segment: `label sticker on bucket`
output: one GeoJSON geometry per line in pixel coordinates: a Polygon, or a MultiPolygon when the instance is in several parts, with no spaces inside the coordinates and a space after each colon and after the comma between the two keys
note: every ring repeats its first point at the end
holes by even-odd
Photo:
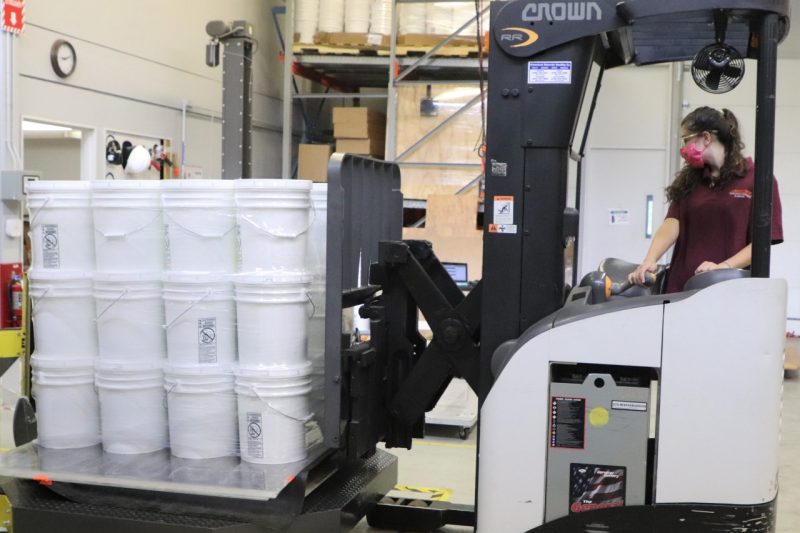
{"type": "Polygon", "coordinates": [[[217,337],[216,318],[203,318],[198,320],[199,363],[204,364],[213,364],[217,363],[217,337]]]}
{"type": "Polygon", "coordinates": [[[60,268],[59,240],[57,224],[44,224],[42,227],[42,240],[43,262],[44,268],[60,268]]]}
{"type": "Polygon", "coordinates": [[[247,455],[252,458],[263,458],[263,438],[262,413],[252,413],[248,412],[246,416],[247,420],[247,455]]]}
{"type": "Polygon", "coordinates": [[[164,223],[164,255],[165,269],[169,270],[171,267],[171,255],[169,233],[169,224],[164,223]]]}

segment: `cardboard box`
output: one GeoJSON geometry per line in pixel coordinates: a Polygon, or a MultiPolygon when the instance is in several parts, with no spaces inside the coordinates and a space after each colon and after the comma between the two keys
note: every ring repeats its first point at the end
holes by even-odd
{"type": "Polygon", "coordinates": [[[334,135],[336,138],[353,139],[384,138],[386,129],[386,117],[381,113],[376,112],[364,107],[334,107],[333,112],[334,135]]]}
{"type": "Polygon", "coordinates": [[[327,144],[300,144],[299,148],[298,165],[298,178],[301,179],[311,180],[315,182],[327,182],[328,165],[332,150],[331,146],[327,144]]]}
{"type": "Polygon", "coordinates": [[[338,138],[336,141],[336,150],[337,152],[371,156],[382,159],[385,154],[385,143],[383,138],[352,139],[338,138]]]}

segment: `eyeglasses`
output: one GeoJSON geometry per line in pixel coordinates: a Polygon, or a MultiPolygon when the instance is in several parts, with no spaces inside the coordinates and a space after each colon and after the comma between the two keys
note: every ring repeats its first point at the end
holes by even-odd
{"type": "Polygon", "coordinates": [[[689,141],[694,138],[699,136],[702,135],[702,132],[698,133],[691,133],[684,136],[681,136],[680,139],[682,145],[686,145],[688,141],[689,141]]]}
{"type": "MultiPolygon", "coordinates": [[[[697,133],[690,133],[686,135],[679,138],[681,142],[682,145],[686,145],[687,142],[692,139],[701,135],[706,132],[699,132],[697,133]]],[[[718,132],[715,130],[708,130],[708,132],[716,136],[718,132]]]]}

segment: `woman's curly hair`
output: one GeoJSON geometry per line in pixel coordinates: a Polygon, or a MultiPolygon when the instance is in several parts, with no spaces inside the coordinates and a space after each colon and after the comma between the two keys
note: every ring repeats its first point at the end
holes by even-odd
{"type": "MultiPolygon", "coordinates": [[[[743,153],[744,145],[742,141],[738,121],[734,114],[728,109],[719,110],[709,107],[701,107],[694,110],[684,118],[681,124],[682,128],[691,134],[699,134],[707,131],[715,135],[725,148],[725,159],[721,169],[718,183],[722,184],[731,180],[741,178],[746,174],[747,166],[743,153]]],[[[684,164],[671,185],[666,188],[666,194],[669,201],[677,200],[686,196],[698,184],[704,180],[705,169],[697,169],[684,164]]]]}

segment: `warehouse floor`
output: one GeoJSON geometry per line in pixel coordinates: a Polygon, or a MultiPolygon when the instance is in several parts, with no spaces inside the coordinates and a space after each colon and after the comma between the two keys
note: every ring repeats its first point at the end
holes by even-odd
{"type": "MultiPolygon", "coordinates": [[[[461,441],[453,431],[434,430],[429,438],[415,442],[413,450],[392,450],[399,458],[399,485],[404,485],[407,491],[412,488],[420,490],[437,489],[439,494],[449,492],[449,500],[458,503],[472,503],[474,495],[476,441],[474,432],[467,441],[461,441]]],[[[780,489],[778,505],[777,533],[797,533],[800,529],[800,481],[800,463],[797,459],[800,454],[800,411],[793,407],[800,404],[800,378],[795,377],[784,381],[784,403],[780,465],[780,489]]],[[[369,527],[364,519],[355,530],[360,533],[380,533],[385,531],[369,527]]],[[[440,531],[451,533],[471,531],[471,528],[449,527],[440,531]]]]}

